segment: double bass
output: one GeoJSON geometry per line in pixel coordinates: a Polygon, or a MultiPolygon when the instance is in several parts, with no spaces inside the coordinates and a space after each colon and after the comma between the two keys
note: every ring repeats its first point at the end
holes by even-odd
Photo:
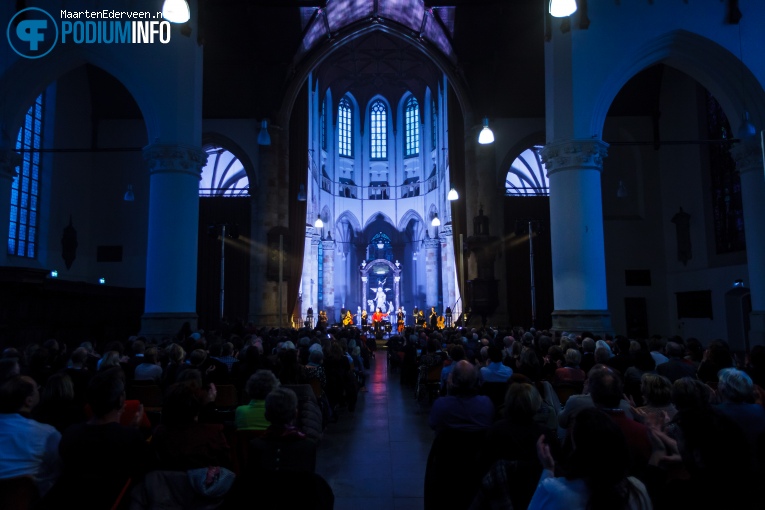
{"type": "Polygon", "coordinates": [[[404,315],[403,311],[400,310],[397,314],[397,330],[400,334],[404,331],[405,324],[404,323],[404,315]]]}

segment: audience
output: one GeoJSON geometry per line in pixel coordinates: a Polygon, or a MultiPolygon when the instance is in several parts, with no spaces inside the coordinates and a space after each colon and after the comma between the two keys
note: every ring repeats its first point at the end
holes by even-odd
{"type": "Polygon", "coordinates": [[[436,399],[433,403],[429,417],[429,423],[432,429],[438,432],[445,429],[453,429],[469,431],[487,430],[492,425],[495,410],[492,402],[489,397],[477,393],[477,369],[465,359],[457,363],[451,374],[448,389],[447,396],[436,399]]]}
{"type": "Polygon", "coordinates": [[[235,414],[235,425],[238,430],[266,430],[270,423],[266,416],[265,407],[266,396],[274,389],[280,387],[280,382],[270,369],[260,369],[251,376],[247,383],[246,390],[247,394],[250,398],[250,402],[245,405],[237,407],[235,414]]]}

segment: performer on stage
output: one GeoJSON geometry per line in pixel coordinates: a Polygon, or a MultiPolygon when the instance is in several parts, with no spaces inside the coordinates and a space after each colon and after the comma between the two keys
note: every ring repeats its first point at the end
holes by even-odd
{"type": "Polygon", "coordinates": [[[423,310],[419,310],[416,319],[416,324],[423,327],[427,324],[425,319],[423,310]]]}
{"type": "Polygon", "coordinates": [[[322,328],[326,328],[328,324],[328,318],[325,310],[320,310],[318,316],[317,327],[322,328]]]}
{"type": "Polygon", "coordinates": [[[344,326],[352,326],[354,322],[353,320],[353,316],[350,311],[351,310],[346,310],[346,311],[343,317],[342,322],[344,326]]]}
{"type": "Polygon", "coordinates": [[[431,329],[435,330],[437,327],[437,320],[438,316],[436,312],[435,307],[431,307],[431,312],[429,318],[430,325],[431,329]]]}
{"type": "Polygon", "coordinates": [[[397,313],[397,324],[398,328],[397,329],[399,333],[402,333],[404,329],[405,323],[405,314],[403,310],[403,307],[400,307],[397,313]]]}
{"type": "Polygon", "coordinates": [[[362,309],[360,321],[362,327],[362,331],[366,331],[368,326],[368,315],[366,309],[364,309],[363,311],[362,309]]]}
{"type": "Polygon", "coordinates": [[[388,316],[388,314],[382,312],[381,308],[378,307],[372,316],[374,328],[376,334],[381,331],[382,327],[382,319],[388,316]]]}

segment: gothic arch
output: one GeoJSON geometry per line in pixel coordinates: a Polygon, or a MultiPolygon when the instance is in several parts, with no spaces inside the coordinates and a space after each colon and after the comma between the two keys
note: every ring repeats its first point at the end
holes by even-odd
{"type": "Polygon", "coordinates": [[[414,221],[418,225],[420,226],[424,225],[424,221],[420,214],[413,210],[414,209],[410,209],[404,213],[399,222],[398,231],[403,232],[405,231],[410,221],[414,221]]]}
{"type": "MultiPolygon", "coordinates": [[[[717,43],[699,35],[681,30],[669,32],[644,44],[630,54],[625,55],[604,82],[594,104],[590,132],[601,135],[609,107],[623,86],[633,77],[642,70],[657,63],[664,63],[685,73],[699,82],[718,100],[729,119],[735,119],[740,124],[745,112],[749,111],[751,120],[756,126],[762,126],[765,119],[765,93],[756,77],[735,55],[717,43]]],[[[734,126],[734,133],[740,126],[734,126]]]]}
{"type": "Polygon", "coordinates": [[[349,211],[345,211],[339,215],[336,221],[336,226],[344,222],[349,224],[353,231],[354,235],[359,236],[362,234],[362,230],[361,225],[359,221],[354,214],[349,211]]]}
{"type": "Polygon", "coordinates": [[[216,132],[205,132],[202,136],[202,145],[203,149],[210,145],[216,145],[230,151],[242,163],[250,183],[250,188],[253,189],[257,186],[257,174],[251,159],[242,147],[227,136],[216,132]]]}

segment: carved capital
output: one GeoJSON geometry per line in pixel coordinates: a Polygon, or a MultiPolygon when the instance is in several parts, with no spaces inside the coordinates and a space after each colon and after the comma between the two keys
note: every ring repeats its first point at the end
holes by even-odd
{"type": "Polygon", "coordinates": [[[169,144],[154,144],[148,146],[143,149],[143,156],[147,164],[150,174],[161,173],[187,173],[200,179],[202,169],[206,163],[207,159],[207,153],[200,148],[169,144]]]}
{"type": "Polygon", "coordinates": [[[730,151],[731,155],[735,161],[737,169],[741,174],[753,171],[763,171],[762,149],[759,138],[753,138],[736,143],[730,151]]]}
{"type": "Polygon", "coordinates": [[[541,152],[542,162],[545,166],[548,176],[556,171],[591,169],[602,171],[603,160],[607,155],[608,144],[599,139],[586,140],[571,140],[563,142],[558,142],[546,145],[541,152]]]}
{"type": "Polygon", "coordinates": [[[368,277],[366,276],[362,276],[361,278],[362,282],[366,283],[368,281],[368,277]]]}
{"type": "Polygon", "coordinates": [[[399,283],[400,279],[400,276],[394,276],[394,283],[399,283]]]}
{"type": "Polygon", "coordinates": [[[335,247],[335,241],[331,239],[327,239],[329,240],[324,240],[322,241],[324,250],[330,250],[334,251],[335,247]]]}
{"type": "Polygon", "coordinates": [[[438,248],[440,243],[439,242],[437,238],[427,238],[423,240],[423,244],[426,249],[434,249],[438,248]]]}

